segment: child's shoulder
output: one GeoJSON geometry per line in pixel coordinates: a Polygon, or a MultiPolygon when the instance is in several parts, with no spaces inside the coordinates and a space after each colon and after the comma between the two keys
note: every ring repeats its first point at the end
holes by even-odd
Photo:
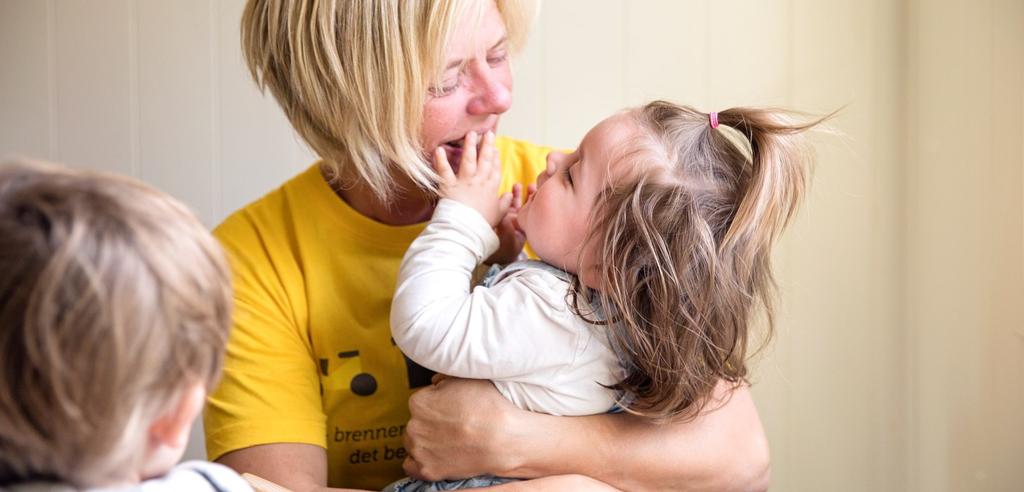
{"type": "MultiPolygon", "coordinates": [[[[88,489],[88,492],[169,492],[176,491],[215,492],[253,492],[252,488],[245,479],[229,468],[219,464],[203,461],[188,461],[177,465],[162,477],[151,479],[135,485],[123,487],[88,489]]],[[[73,492],[82,490],[67,484],[48,482],[33,482],[0,487],[0,492],[73,492]]]]}
{"type": "Polygon", "coordinates": [[[536,279],[545,284],[557,285],[562,289],[572,283],[573,275],[567,272],[542,261],[532,260],[522,260],[511,263],[500,269],[493,267],[483,283],[488,286],[514,278],[525,279],[536,279]]]}
{"type": "Polygon", "coordinates": [[[514,296],[519,299],[524,291],[531,294],[529,298],[546,306],[548,310],[567,314],[571,313],[567,300],[571,291],[574,275],[543,262],[535,260],[522,260],[510,264],[499,270],[493,268],[480,284],[486,287],[496,289],[496,292],[519,292],[514,296]]]}
{"type": "Polygon", "coordinates": [[[163,476],[143,482],[136,488],[128,489],[124,492],[164,492],[188,490],[200,492],[204,491],[217,492],[252,492],[252,488],[247,481],[233,470],[220,464],[203,461],[188,461],[179,464],[163,476]]]}

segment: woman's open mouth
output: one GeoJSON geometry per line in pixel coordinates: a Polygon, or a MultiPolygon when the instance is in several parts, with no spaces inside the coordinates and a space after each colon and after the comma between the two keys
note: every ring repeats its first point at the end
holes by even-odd
{"type": "Polygon", "coordinates": [[[449,163],[454,173],[458,173],[459,168],[463,151],[463,147],[464,139],[459,139],[449,142],[443,143],[441,146],[445,152],[449,163]]]}
{"type": "MultiPolygon", "coordinates": [[[[459,169],[464,149],[465,140],[466,136],[464,135],[457,139],[442,143],[440,146],[445,152],[453,172],[457,173],[459,169]]],[[[478,144],[482,142],[483,137],[486,132],[493,129],[493,127],[476,130],[478,144]]]]}

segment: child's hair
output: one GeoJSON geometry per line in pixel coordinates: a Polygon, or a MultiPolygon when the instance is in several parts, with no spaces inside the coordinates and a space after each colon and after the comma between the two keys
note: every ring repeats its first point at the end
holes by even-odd
{"type": "MultiPolygon", "coordinates": [[[[320,155],[336,176],[349,177],[354,173],[372,189],[378,198],[391,199],[395,192],[392,174],[403,173],[424,189],[435,190],[436,177],[418,141],[428,86],[439,81],[443,71],[445,50],[460,21],[479,22],[489,2],[474,0],[385,1],[311,0],[248,0],[241,21],[241,47],[252,76],[261,88],[269,89],[300,136],[320,155]]],[[[519,49],[524,44],[535,7],[532,0],[495,0],[507,30],[510,52],[519,49]]]]}
{"type": "MultiPolygon", "coordinates": [[[[658,100],[631,112],[641,136],[622,157],[639,171],[607,186],[596,203],[586,244],[602,262],[598,267],[599,291],[584,291],[577,282],[575,292],[595,298],[613,324],[616,341],[631,363],[626,378],[615,387],[626,394],[628,411],[660,420],[695,417],[705,405],[720,379],[739,384],[747,379],[746,358],[749,326],[758,306],[764,308],[768,323],[767,343],[773,324],[771,297],[774,287],[770,257],[772,245],[796,210],[804,191],[812,155],[800,133],[820,122],[798,123],[785,112],[762,109],[734,108],[717,113],[717,129],[711,126],[712,115],[658,100]]],[[[580,312],[576,294],[572,305],[580,312]]]]}
{"type": "Polygon", "coordinates": [[[110,483],[136,467],[146,451],[147,427],[194,383],[202,382],[211,387],[219,376],[230,323],[232,297],[229,271],[220,247],[184,205],[162,193],[131,179],[37,163],[20,162],[0,164],[0,403],[0,485],[31,480],[55,480],[83,488],[110,483]]]}

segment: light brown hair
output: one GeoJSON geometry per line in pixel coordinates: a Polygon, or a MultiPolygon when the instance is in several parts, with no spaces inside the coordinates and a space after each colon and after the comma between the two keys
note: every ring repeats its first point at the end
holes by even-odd
{"type": "MultiPolygon", "coordinates": [[[[629,411],[661,420],[696,417],[720,379],[738,384],[746,381],[748,340],[753,316],[762,307],[768,321],[765,343],[773,330],[771,247],[797,208],[805,189],[812,155],[801,133],[820,122],[798,123],[788,112],[764,109],[735,108],[716,113],[720,126],[712,129],[708,114],[661,100],[630,111],[642,135],[622,157],[637,171],[608,186],[597,200],[586,245],[598,259],[599,292],[585,289],[577,282],[575,292],[596,300],[614,326],[614,338],[631,363],[626,378],[615,387],[633,399],[625,401],[629,411]]],[[[581,316],[593,317],[579,308],[579,294],[571,301],[581,316]]]]}
{"type": "Polygon", "coordinates": [[[168,196],[131,179],[38,163],[17,162],[0,165],[0,439],[0,485],[29,480],[56,480],[83,487],[114,483],[136,468],[146,451],[147,426],[191,384],[200,381],[211,387],[219,376],[230,323],[232,297],[229,271],[220,247],[185,206],[168,196]]]}
{"type": "MultiPolygon", "coordinates": [[[[349,179],[356,177],[367,184],[384,203],[394,194],[393,176],[401,172],[423,189],[435,190],[437,179],[418,141],[427,89],[438,81],[444,68],[445,51],[458,21],[480,21],[488,0],[248,0],[241,21],[241,47],[255,82],[263,89],[269,89],[300,136],[322,157],[334,176],[349,179]]],[[[495,1],[506,26],[511,52],[523,46],[535,6],[532,0],[499,0],[495,1]]]]}

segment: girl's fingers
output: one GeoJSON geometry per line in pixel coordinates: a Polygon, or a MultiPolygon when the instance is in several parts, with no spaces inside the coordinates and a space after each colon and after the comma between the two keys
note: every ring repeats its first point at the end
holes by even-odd
{"type": "Polygon", "coordinates": [[[536,193],[537,189],[536,183],[535,183],[528,185],[525,196],[524,203],[530,200],[531,197],[536,193]]]}
{"type": "Polygon", "coordinates": [[[499,199],[499,216],[504,217],[510,209],[513,198],[513,194],[509,192],[505,192],[499,199]]]}
{"type": "Polygon", "coordinates": [[[513,185],[512,191],[511,210],[516,213],[520,208],[522,204],[522,185],[518,183],[513,185]]]}
{"type": "Polygon", "coordinates": [[[477,172],[484,178],[492,179],[495,170],[500,172],[500,167],[493,165],[494,153],[494,137],[493,132],[489,131],[483,135],[479,156],[477,172]]]}
{"type": "Polygon", "coordinates": [[[436,147],[434,154],[434,167],[442,182],[449,182],[455,178],[454,174],[451,167],[446,154],[442,147],[436,147]]]}
{"type": "Polygon", "coordinates": [[[477,153],[478,137],[476,133],[471,131],[465,137],[463,145],[463,154],[460,163],[459,176],[475,176],[477,169],[477,153]]]}

